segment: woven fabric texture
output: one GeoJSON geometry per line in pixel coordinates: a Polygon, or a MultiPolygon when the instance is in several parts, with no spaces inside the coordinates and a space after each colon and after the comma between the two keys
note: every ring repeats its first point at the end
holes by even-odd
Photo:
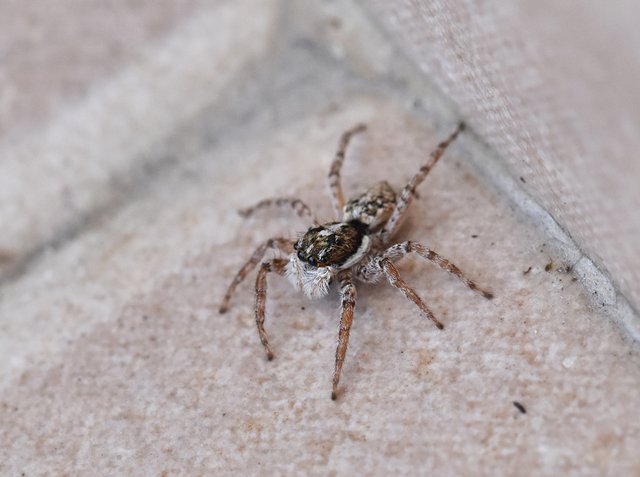
{"type": "Polygon", "coordinates": [[[378,22],[431,80],[455,102],[461,114],[501,156],[514,176],[520,179],[527,190],[566,230],[591,259],[609,274],[619,289],[637,311],[640,303],[640,255],[636,242],[640,232],[640,162],[639,158],[640,86],[640,34],[635,21],[640,15],[640,3],[626,0],[613,3],[571,0],[566,2],[527,0],[512,2],[468,0],[457,2],[438,0],[375,0],[365,3],[378,22]]]}

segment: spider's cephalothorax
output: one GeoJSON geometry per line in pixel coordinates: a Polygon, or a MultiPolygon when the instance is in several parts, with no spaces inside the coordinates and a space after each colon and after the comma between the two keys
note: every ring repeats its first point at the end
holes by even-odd
{"type": "Polygon", "coordinates": [[[427,163],[422,166],[397,196],[387,181],[379,182],[358,197],[346,202],[341,187],[340,172],[347,146],[353,135],[366,129],[364,125],[359,125],[343,133],[328,177],[334,209],[339,221],[319,224],[307,206],[300,199],[284,198],[263,200],[255,206],[241,211],[244,217],[264,207],[286,205],[314,223],[300,238],[293,243],[285,238],[272,238],[262,244],[237,274],[227,290],[220,309],[221,313],[226,311],[235,289],[252,269],[262,262],[256,280],[256,322],[260,338],[269,359],[274,357],[264,326],[266,295],[266,277],[269,271],[288,276],[294,286],[312,299],[327,295],[331,283],[334,279],[339,283],[341,296],[341,319],[333,380],[332,399],[336,399],[339,380],[346,352],[356,299],[355,279],[372,283],[384,278],[418,306],[422,313],[440,329],[444,328],[420,297],[402,278],[394,263],[408,253],[415,253],[458,277],[471,289],[490,299],[493,295],[479,287],[452,263],[421,243],[410,241],[392,244],[391,240],[404,218],[418,186],[449,145],[465,127],[461,123],[452,134],[435,149],[427,163]],[[274,248],[286,254],[288,258],[276,258],[262,263],[266,250],[274,248]]]}
{"type": "Polygon", "coordinates": [[[368,235],[368,226],[358,221],[353,220],[349,222],[334,222],[310,228],[300,239],[293,244],[294,251],[291,256],[287,265],[287,274],[296,288],[302,291],[310,298],[320,298],[328,293],[330,283],[336,271],[350,268],[368,253],[371,241],[368,235]]]}
{"type": "Polygon", "coordinates": [[[349,268],[356,262],[358,257],[362,257],[369,249],[370,241],[368,235],[368,226],[356,220],[346,222],[333,222],[311,228],[297,241],[293,245],[297,258],[315,267],[325,267],[330,266],[339,269],[349,268]]]}

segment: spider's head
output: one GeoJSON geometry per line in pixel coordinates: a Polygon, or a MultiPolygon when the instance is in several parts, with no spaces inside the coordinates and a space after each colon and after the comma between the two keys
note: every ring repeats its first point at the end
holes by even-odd
{"type": "Polygon", "coordinates": [[[368,252],[370,245],[370,240],[367,235],[369,231],[368,226],[357,221],[349,222],[333,222],[310,228],[303,236],[294,243],[297,258],[306,264],[319,268],[330,266],[339,269],[348,268],[357,262],[368,252]]]}

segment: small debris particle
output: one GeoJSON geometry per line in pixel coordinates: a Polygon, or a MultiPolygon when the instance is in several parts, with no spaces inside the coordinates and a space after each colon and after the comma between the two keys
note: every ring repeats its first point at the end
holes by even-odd
{"type": "Polygon", "coordinates": [[[520,176],[519,178],[522,183],[526,183],[525,179],[523,178],[525,177],[520,176]]]}
{"type": "Polygon", "coordinates": [[[301,306],[301,310],[303,311],[307,309],[303,306],[301,306]]]}
{"type": "Polygon", "coordinates": [[[532,266],[529,266],[527,270],[523,271],[523,275],[525,275],[531,272],[532,268],[532,266]]]}
{"type": "Polygon", "coordinates": [[[577,358],[574,356],[573,356],[565,358],[562,362],[562,365],[567,369],[569,369],[573,367],[577,358]]]}
{"type": "Polygon", "coordinates": [[[550,272],[553,268],[553,262],[551,261],[546,264],[544,269],[546,272],[550,272]]]}
{"type": "Polygon", "coordinates": [[[522,414],[526,414],[526,409],[522,404],[517,401],[513,401],[513,404],[522,414]]]}
{"type": "Polygon", "coordinates": [[[471,238],[478,238],[478,235],[477,234],[473,234],[472,236],[471,234],[471,238]]]}

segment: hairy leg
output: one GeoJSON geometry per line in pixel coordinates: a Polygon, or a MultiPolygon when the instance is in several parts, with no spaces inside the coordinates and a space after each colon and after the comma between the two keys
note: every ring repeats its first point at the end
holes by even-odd
{"type": "Polygon", "coordinates": [[[409,241],[393,245],[382,253],[382,257],[395,261],[410,253],[415,253],[437,265],[442,269],[456,276],[472,290],[478,293],[487,299],[492,299],[494,295],[490,292],[479,287],[475,282],[470,279],[454,264],[441,256],[431,249],[424,245],[417,242],[409,241]]]}
{"type": "Polygon", "coordinates": [[[437,162],[450,144],[454,141],[459,134],[464,128],[464,124],[460,123],[452,134],[445,140],[439,144],[435,150],[431,153],[429,161],[423,165],[417,173],[412,178],[402,191],[396,202],[396,206],[391,216],[380,233],[383,241],[386,242],[391,238],[401,224],[416,192],[416,188],[422,183],[432,168],[437,162]]]}
{"type": "Polygon", "coordinates": [[[238,272],[229,286],[226,292],[219,310],[220,313],[224,313],[228,310],[230,300],[237,287],[245,278],[251,270],[253,270],[262,259],[268,249],[276,248],[288,254],[293,251],[293,246],[290,241],[284,238],[271,238],[259,246],[254,252],[251,257],[238,272]]]}
{"type": "Polygon", "coordinates": [[[356,289],[353,282],[352,275],[350,270],[343,270],[338,273],[337,277],[340,283],[341,303],[341,316],[339,333],[338,338],[338,345],[336,350],[335,365],[331,398],[334,401],[337,397],[337,390],[341,372],[347,350],[350,330],[352,324],[354,311],[356,303],[356,289]]]}
{"type": "Polygon", "coordinates": [[[332,163],[328,177],[328,181],[331,194],[332,203],[338,220],[342,220],[342,210],[345,204],[345,198],[343,193],[340,174],[345,155],[346,150],[353,135],[366,130],[366,125],[362,124],[358,124],[350,129],[343,133],[339,141],[338,149],[332,163]]]}
{"type": "Polygon", "coordinates": [[[267,333],[264,328],[266,301],[267,282],[266,281],[267,273],[275,272],[283,276],[287,260],[285,259],[274,259],[270,261],[262,263],[256,278],[255,290],[256,294],[255,313],[256,324],[261,342],[265,350],[268,360],[272,360],[274,355],[269,344],[267,333]]]}
{"type": "Polygon", "coordinates": [[[260,210],[272,207],[280,207],[287,206],[294,210],[298,216],[311,222],[316,226],[318,223],[311,210],[306,204],[299,199],[295,198],[272,198],[263,200],[253,206],[239,210],[240,215],[245,218],[249,217],[260,210]]]}
{"type": "Polygon", "coordinates": [[[437,328],[443,329],[444,325],[438,320],[424,302],[417,294],[401,277],[397,269],[389,258],[383,258],[378,263],[385,275],[391,285],[399,289],[403,293],[405,297],[413,302],[417,305],[427,318],[434,322],[437,328]]]}

